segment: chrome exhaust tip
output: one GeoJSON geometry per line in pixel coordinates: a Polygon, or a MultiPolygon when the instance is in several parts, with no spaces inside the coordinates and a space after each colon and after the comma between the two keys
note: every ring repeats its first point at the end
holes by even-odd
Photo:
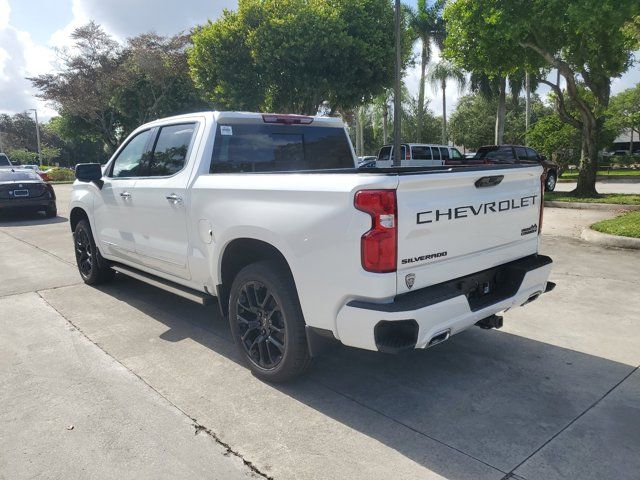
{"type": "Polygon", "coordinates": [[[451,331],[450,329],[446,329],[446,330],[441,331],[432,336],[427,345],[427,347],[431,347],[438,344],[443,342],[449,339],[451,335],[451,331]]]}

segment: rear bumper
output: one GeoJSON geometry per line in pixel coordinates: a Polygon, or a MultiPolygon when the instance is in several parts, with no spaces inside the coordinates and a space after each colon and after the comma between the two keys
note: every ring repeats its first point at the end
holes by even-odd
{"type": "Polygon", "coordinates": [[[548,256],[533,255],[513,262],[398,296],[390,303],[377,303],[361,301],[350,301],[340,309],[337,319],[337,330],[340,341],[346,345],[370,350],[391,351],[427,347],[431,339],[446,332],[451,336],[472,326],[477,322],[493,315],[525,304],[554,287],[548,282],[552,261],[548,256]]]}
{"type": "Polygon", "coordinates": [[[56,203],[55,198],[49,198],[43,194],[42,196],[33,198],[31,197],[7,199],[0,199],[0,211],[4,211],[28,208],[40,208],[44,209],[55,206],[56,203]]]}

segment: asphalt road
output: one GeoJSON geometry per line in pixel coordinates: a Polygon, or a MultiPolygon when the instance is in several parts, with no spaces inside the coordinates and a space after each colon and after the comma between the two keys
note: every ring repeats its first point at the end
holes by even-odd
{"type": "Polygon", "coordinates": [[[555,259],[552,279],[559,286],[537,302],[506,314],[502,330],[471,329],[432,349],[397,357],[345,348],[319,360],[304,380],[285,386],[273,386],[258,381],[240,366],[225,322],[214,307],[202,307],[124,277],[105,287],[91,288],[81,283],[75,267],[66,210],[69,186],[59,186],[59,218],[0,219],[0,321],[3,331],[0,340],[0,478],[225,478],[268,477],[276,479],[432,479],[637,479],[640,468],[640,294],[640,253],[602,248],[578,240],[581,227],[612,214],[608,212],[546,209],[542,251],[555,259]]]}

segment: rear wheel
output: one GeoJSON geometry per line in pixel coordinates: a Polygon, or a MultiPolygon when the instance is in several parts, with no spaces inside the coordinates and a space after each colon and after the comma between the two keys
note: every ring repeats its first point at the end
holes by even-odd
{"type": "Polygon", "coordinates": [[[554,191],[555,188],[557,183],[557,177],[555,172],[551,171],[550,171],[547,176],[545,183],[545,190],[548,191],[554,191]]]}
{"type": "Polygon", "coordinates": [[[310,365],[310,357],[306,339],[305,324],[294,283],[289,273],[276,263],[264,261],[249,265],[240,271],[232,283],[229,305],[229,319],[231,331],[242,358],[256,376],[268,382],[285,382],[300,376],[310,365]]]}
{"type": "Polygon", "coordinates": [[[73,234],[75,250],[76,261],[80,275],[85,283],[91,285],[96,285],[107,282],[113,279],[115,272],[108,265],[106,260],[102,257],[95,244],[90,226],[86,219],[82,219],[77,224],[73,234]]]}

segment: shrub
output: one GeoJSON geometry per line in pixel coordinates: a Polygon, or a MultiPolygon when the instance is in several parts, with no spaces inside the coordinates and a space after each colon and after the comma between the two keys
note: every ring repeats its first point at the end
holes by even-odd
{"type": "Polygon", "coordinates": [[[68,181],[72,181],[75,179],[75,175],[73,171],[67,169],[55,168],[47,173],[51,181],[57,182],[68,181]]]}

